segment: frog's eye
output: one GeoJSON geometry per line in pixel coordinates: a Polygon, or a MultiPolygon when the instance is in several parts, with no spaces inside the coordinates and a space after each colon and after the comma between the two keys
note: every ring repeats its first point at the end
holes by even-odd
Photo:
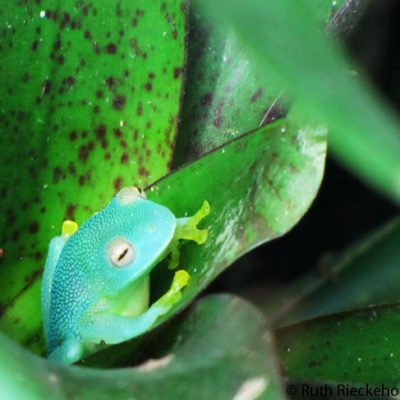
{"type": "Polygon", "coordinates": [[[109,243],[107,250],[107,259],[111,262],[113,266],[118,267],[125,267],[131,264],[135,257],[135,250],[133,246],[129,241],[124,238],[120,237],[115,239],[109,243]]]}

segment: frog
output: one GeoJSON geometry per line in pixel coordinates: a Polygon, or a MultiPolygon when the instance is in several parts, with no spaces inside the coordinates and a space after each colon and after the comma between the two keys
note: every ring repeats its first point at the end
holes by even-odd
{"type": "Polygon", "coordinates": [[[79,227],[76,222],[69,220],[63,221],[61,233],[50,241],[42,279],[41,300],[43,323],[48,359],[63,364],[72,364],[105,347],[123,342],[144,334],[164,315],[181,300],[183,289],[189,284],[190,274],[184,269],[176,270],[179,265],[180,245],[183,240],[204,244],[208,237],[208,229],[199,229],[197,224],[211,212],[207,199],[193,216],[177,218],[169,208],[148,199],[144,191],[134,186],[121,189],[103,209],[96,213],[79,227]],[[150,273],[163,259],[167,259],[168,267],[175,270],[170,287],[159,299],[150,304],[150,273]]]}

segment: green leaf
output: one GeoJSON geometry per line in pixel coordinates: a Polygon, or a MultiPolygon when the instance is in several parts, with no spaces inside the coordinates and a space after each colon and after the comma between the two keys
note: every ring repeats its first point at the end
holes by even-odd
{"type": "MultiPolygon", "coordinates": [[[[174,156],[174,164],[179,165],[188,160],[195,159],[200,155],[242,134],[282,117],[286,114],[286,103],[282,97],[284,84],[269,70],[274,69],[269,65],[261,66],[239,39],[236,31],[217,22],[206,19],[196,3],[192,3],[189,10],[189,30],[188,62],[185,93],[182,111],[182,121],[178,138],[176,152],[174,156]]],[[[322,31],[326,26],[333,13],[345,0],[338,1],[334,8],[331,1],[323,0],[313,0],[312,3],[322,31]]],[[[351,15],[359,15],[352,10],[351,15]]]]}
{"type": "Polygon", "coordinates": [[[399,272],[400,264],[400,219],[397,218],[369,235],[339,256],[331,264],[326,266],[326,272],[318,276],[313,275],[302,278],[287,288],[274,299],[270,300],[266,313],[274,325],[284,326],[299,321],[336,312],[340,312],[375,304],[393,303],[400,300],[399,290],[400,282],[399,272]],[[282,308],[277,305],[289,304],[282,313],[282,308]]]}
{"type": "Polygon", "coordinates": [[[251,399],[279,400],[284,398],[280,388],[279,375],[274,361],[269,338],[265,333],[263,316],[249,304],[231,296],[223,295],[209,297],[200,301],[182,318],[178,322],[178,329],[171,329],[158,337],[156,346],[163,349],[157,355],[157,359],[149,359],[136,368],[103,371],[86,368],[61,367],[31,355],[0,334],[0,367],[2,387],[2,396],[8,399],[34,400],[46,398],[59,399],[71,398],[88,399],[121,399],[134,398],[140,400],[161,398],[174,399],[251,399]]]}
{"type": "MultiPolygon", "coordinates": [[[[190,284],[184,289],[181,302],[166,315],[157,320],[158,325],[190,301],[218,275],[239,257],[258,245],[283,235],[294,226],[305,213],[316,194],[322,177],[326,146],[326,133],[323,127],[300,125],[289,120],[281,120],[232,141],[161,180],[149,188],[147,194],[150,199],[168,207],[178,216],[190,215],[197,211],[204,200],[208,200],[211,206],[211,213],[202,223],[203,227],[209,227],[209,238],[202,247],[190,242],[181,248],[180,267],[187,270],[191,276],[190,284]]],[[[151,278],[154,300],[164,294],[172,281],[173,271],[168,271],[166,266],[162,264],[154,270],[151,278]]],[[[107,365],[118,357],[111,348],[106,359],[107,365]]]]}
{"type": "Polygon", "coordinates": [[[167,173],[175,137],[183,77],[185,28],[185,11],[183,1],[168,0],[161,3],[139,0],[128,2],[58,2],[46,0],[33,2],[16,2],[0,9],[1,18],[4,22],[0,35],[0,52],[2,61],[0,65],[0,145],[3,150],[0,168],[0,202],[3,216],[0,220],[0,247],[4,249],[0,272],[0,307],[3,311],[0,323],[1,329],[18,340],[34,343],[41,338],[33,333],[41,329],[39,306],[40,278],[50,238],[58,235],[63,220],[69,218],[81,223],[109,201],[118,188],[136,183],[144,186],[167,173]]]}
{"type": "Polygon", "coordinates": [[[400,344],[400,335],[398,327],[400,322],[400,305],[367,308],[363,310],[320,318],[294,325],[278,330],[276,334],[279,355],[285,375],[290,379],[299,380],[342,382],[357,384],[366,383],[380,387],[382,384],[399,388],[400,358],[399,348],[400,344]]]}
{"type": "Polygon", "coordinates": [[[305,107],[328,124],[330,131],[330,145],[335,154],[355,173],[386,195],[396,201],[400,200],[400,147],[399,122],[376,99],[376,95],[362,79],[354,79],[348,71],[349,67],[333,44],[318,34],[318,27],[313,19],[311,9],[303,2],[294,2],[290,0],[272,0],[268,2],[260,0],[251,0],[247,2],[226,0],[216,1],[207,0],[202,3],[211,15],[219,19],[220,23],[225,22],[240,35],[243,43],[264,68],[270,68],[277,78],[285,80],[287,90],[305,107]]]}

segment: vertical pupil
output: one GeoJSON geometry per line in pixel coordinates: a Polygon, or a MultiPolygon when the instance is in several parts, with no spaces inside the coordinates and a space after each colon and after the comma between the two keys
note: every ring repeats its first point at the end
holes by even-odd
{"type": "Polygon", "coordinates": [[[118,260],[119,261],[120,261],[124,258],[128,251],[128,248],[125,248],[123,252],[119,255],[118,260]]]}

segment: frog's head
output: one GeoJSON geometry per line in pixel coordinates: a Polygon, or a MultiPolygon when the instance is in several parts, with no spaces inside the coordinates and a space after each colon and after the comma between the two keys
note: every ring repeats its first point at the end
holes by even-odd
{"type": "Polygon", "coordinates": [[[87,221],[71,236],[62,252],[61,258],[66,259],[94,285],[106,295],[111,296],[141,277],[146,277],[165,252],[173,237],[176,224],[176,218],[169,209],[146,199],[144,193],[136,187],[123,188],[105,208],[87,221]]]}

